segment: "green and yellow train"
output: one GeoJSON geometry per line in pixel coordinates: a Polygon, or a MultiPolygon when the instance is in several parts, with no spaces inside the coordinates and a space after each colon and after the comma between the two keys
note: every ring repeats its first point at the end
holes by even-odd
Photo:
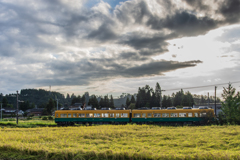
{"type": "Polygon", "coordinates": [[[184,124],[202,124],[208,121],[213,119],[214,113],[214,109],[177,109],[169,110],[165,109],[163,110],[59,110],[55,112],[55,122],[59,125],[63,125],[86,124],[90,124],[88,125],[97,124],[125,124],[129,123],[146,124],[184,124]]]}

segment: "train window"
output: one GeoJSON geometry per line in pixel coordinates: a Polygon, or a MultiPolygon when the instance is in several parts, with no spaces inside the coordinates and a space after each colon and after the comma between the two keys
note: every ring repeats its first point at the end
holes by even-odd
{"type": "Polygon", "coordinates": [[[207,114],[205,113],[200,113],[200,117],[206,117],[207,114]]]}
{"type": "Polygon", "coordinates": [[[193,116],[192,113],[188,113],[188,117],[192,117],[193,116]]]}
{"type": "Polygon", "coordinates": [[[94,113],[94,117],[100,117],[100,113],[94,113]]]}
{"type": "Polygon", "coordinates": [[[120,114],[118,113],[116,113],[116,117],[120,117],[120,114]]]}
{"type": "Polygon", "coordinates": [[[121,117],[128,117],[128,114],[127,113],[123,113],[122,112],[121,117]]]}
{"type": "Polygon", "coordinates": [[[173,117],[178,117],[178,113],[171,113],[170,116],[173,117]]]}
{"type": "Polygon", "coordinates": [[[93,117],[93,113],[89,113],[85,115],[87,116],[85,117],[93,117]]]}
{"type": "Polygon", "coordinates": [[[75,113],[74,112],[73,117],[77,117],[77,114],[75,113]]]}
{"type": "Polygon", "coordinates": [[[179,113],[179,117],[186,117],[186,113],[179,113]]]}
{"type": "Polygon", "coordinates": [[[114,113],[110,113],[110,117],[114,117],[114,113]]]}
{"type": "Polygon", "coordinates": [[[162,117],[169,117],[169,113],[162,113],[162,117]]]}
{"type": "Polygon", "coordinates": [[[62,118],[66,118],[67,116],[67,114],[60,114],[61,119],[62,118]]]}
{"type": "Polygon", "coordinates": [[[146,117],[146,113],[142,113],[142,118],[145,118],[146,117]]]}
{"type": "Polygon", "coordinates": [[[148,112],[147,117],[152,117],[152,115],[153,114],[149,113],[148,112]]]}
{"type": "Polygon", "coordinates": [[[159,113],[154,113],[154,117],[161,117],[161,114],[159,113]]]}
{"type": "Polygon", "coordinates": [[[68,114],[68,118],[71,118],[71,114],[68,114]]]}
{"type": "Polygon", "coordinates": [[[197,117],[198,117],[198,113],[194,113],[194,116],[197,117]]]}
{"type": "Polygon", "coordinates": [[[85,114],[79,114],[79,117],[85,117],[85,114]]]}
{"type": "Polygon", "coordinates": [[[108,113],[102,113],[102,117],[105,118],[109,117],[108,113]]]}
{"type": "Polygon", "coordinates": [[[58,118],[58,114],[56,114],[57,119],[58,118]]]}
{"type": "Polygon", "coordinates": [[[134,117],[136,118],[140,118],[141,114],[139,113],[134,113],[134,117]]]}

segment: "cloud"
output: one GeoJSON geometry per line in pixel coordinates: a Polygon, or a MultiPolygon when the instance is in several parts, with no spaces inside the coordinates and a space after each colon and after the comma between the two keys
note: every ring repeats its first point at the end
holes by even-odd
{"type": "Polygon", "coordinates": [[[87,85],[100,80],[109,80],[118,77],[128,78],[137,77],[149,77],[166,73],[182,68],[193,67],[202,62],[198,60],[182,62],[177,61],[177,55],[175,55],[176,61],[154,60],[154,56],[165,54],[168,50],[169,45],[168,41],[176,38],[196,36],[205,34],[209,31],[224,25],[239,23],[239,1],[233,0],[229,0],[221,1],[219,4],[211,5],[214,1],[209,2],[184,0],[179,3],[176,1],[154,0],[150,1],[144,0],[135,0],[122,2],[114,8],[104,1],[100,1],[95,5],[89,7],[86,0],[81,1],[63,0],[35,0],[37,1],[26,0],[19,2],[15,0],[0,0],[0,59],[5,62],[0,63],[2,70],[0,74],[1,85],[6,85],[11,78],[11,86],[16,87],[18,83],[22,86],[32,85],[33,86],[39,86],[52,84],[61,86],[64,85],[87,85]]]}
{"type": "Polygon", "coordinates": [[[219,11],[225,18],[226,21],[230,23],[234,23],[240,20],[239,13],[240,15],[240,1],[238,0],[226,0],[228,1],[224,1],[221,5],[219,11]]]}

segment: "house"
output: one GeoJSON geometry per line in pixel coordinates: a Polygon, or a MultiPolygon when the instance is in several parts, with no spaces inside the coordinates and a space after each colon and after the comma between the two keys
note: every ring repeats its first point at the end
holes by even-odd
{"type": "Polygon", "coordinates": [[[44,108],[36,108],[32,109],[29,109],[24,112],[27,112],[27,116],[33,115],[36,116],[42,116],[42,115],[44,108]]]}
{"type": "Polygon", "coordinates": [[[68,107],[68,109],[73,110],[79,110],[84,107],[85,104],[81,103],[77,103],[73,104],[73,105],[68,107]]]}
{"type": "Polygon", "coordinates": [[[10,108],[3,108],[2,110],[3,114],[8,115],[12,115],[16,113],[16,109],[10,108]]]}

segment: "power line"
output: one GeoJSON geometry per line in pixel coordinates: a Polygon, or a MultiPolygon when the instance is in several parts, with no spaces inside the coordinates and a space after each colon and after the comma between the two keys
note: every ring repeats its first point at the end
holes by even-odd
{"type": "MultiPolygon", "coordinates": [[[[203,86],[191,87],[185,88],[171,89],[167,89],[164,91],[170,91],[177,90],[186,89],[190,89],[201,88],[215,86],[228,84],[229,83],[223,83],[221,84],[215,84],[203,86]]],[[[231,84],[236,83],[240,83],[240,81],[235,81],[237,82],[230,82],[231,84]]]]}

